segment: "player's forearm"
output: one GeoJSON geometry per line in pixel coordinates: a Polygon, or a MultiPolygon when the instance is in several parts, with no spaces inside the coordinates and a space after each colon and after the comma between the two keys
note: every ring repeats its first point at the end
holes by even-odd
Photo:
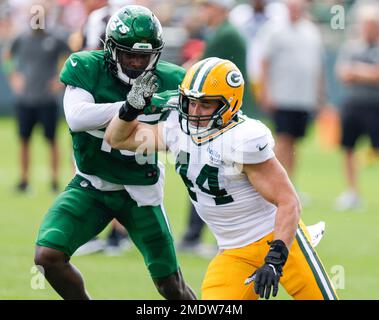
{"type": "Polygon", "coordinates": [[[356,81],[361,83],[372,84],[379,84],[379,67],[368,64],[360,64],[356,71],[356,81]]]}
{"type": "Polygon", "coordinates": [[[296,232],[297,228],[300,218],[301,209],[299,201],[295,195],[292,199],[287,199],[286,203],[278,205],[277,213],[275,222],[274,233],[274,240],[279,239],[283,241],[286,245],[289,250],[293,242],[296,232]]]}
{"type": "Polygon", "coordinates": [[[293,241],[300,217],[301,206],[293,186],[287,174],[277,158],[273,157],[263,162],[256,164],[244,164],[243,169],[250,182],[261,195],[269,202],[273,204],[277,207],[274,230],[274,240],[281,239],[289,249],[293,241]]]}
{"type": "Polygon", "coordinates": [[[68,86],[66,89],[63,103],[66,120],[71,130],[76,132],[100,129],[106,127],[108,123],[112,120],[113,116],[117,114],[123,102],[107,103],[95,103],[93,96],[88,92],[80,88],[68,86]]]}
{"type": "Polygon", "coordinates": [[[125,149],[135,151],[136,147],[134,142],[133,144],[133,139],[131,138],[137,127],[139,123],[138,120],[128,121],[121,120],[117,114],[112,120],[108,126],[106,130],[104,138],[105,138],[106,142],[110,144],[112,148],[119,149],[125,149]]]}

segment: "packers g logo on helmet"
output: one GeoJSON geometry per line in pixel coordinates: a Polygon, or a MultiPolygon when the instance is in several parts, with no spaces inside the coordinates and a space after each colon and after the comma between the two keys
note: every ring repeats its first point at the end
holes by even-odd
{"type": "Polygon", "coordinates": [[[232,121],[242,105],[242,101],[244,89],[244,80],[242,74],[235,64],[228,60],[212,57],[198,62],[189,69],[179,88],[180,93],[179,106],[179,116],[182,130],[186,133],[192,135],[205,136],[224,127],[232,121]],[[199,116],[189,115],[189,99],[214,100],[218,100],[220,107],[216,109],[212,115],[206,116],[199,116]],[[207,126],[201,126],[200,123],[208,122],[207,126]]]}
{"type": "Polygon", "coordinates": [[[227,74],[226,79],[227,83],[232,87],[238,87],[242,84],[243,80],[241,73],[235,70],[234,70],[232,71],[231,71],[227,74]]]}

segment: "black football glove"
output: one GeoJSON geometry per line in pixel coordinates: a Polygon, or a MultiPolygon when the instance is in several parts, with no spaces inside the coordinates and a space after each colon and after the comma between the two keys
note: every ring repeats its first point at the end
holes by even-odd
{"type": "Polygon", "coordinates": [[[119,118],[125,121],[132,121],[137,118],[137,116],[143,113],[143,109],[151,103],[151,99],[153,95],[158,89],[157,78],[152,72],[148,72],[139,76],[135,81],[130,91],[127,95],[126,101],[122,106],[119,111],[119,118]]]}
{"type": "Polygon", "coordinates": [[[282,271],[283,267],[287,260],[288,254],[288,250],[286,246],[282,240],[274,240],[271,244],[270,249],[268,253],[265,258],[265,264],[254,272],[251,276],[246,279],[245,284],[247,285],[254,281],[254,290],[261,298],[266,297],[264,298],[269,299],[272,290],[272,296],[274,297],[277,295],[279,282],[282,275],[282,271]]]}

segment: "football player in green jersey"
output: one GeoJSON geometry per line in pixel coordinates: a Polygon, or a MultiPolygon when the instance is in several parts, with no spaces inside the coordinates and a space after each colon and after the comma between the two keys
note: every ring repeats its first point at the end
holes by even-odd
{"type": "MultiPolygon", "coordinates": [[[[66,62],[61,73],[61,81],[67,85],[64,100],[64,107],[66,119],[72,136],[76,171],[76,175],[48,211],[40,227],[36,244],[35,263],[43,267],[46,278],[55,290],[65,299],[88,299],[81,274],[69,261],[76,249],[101,232],[113,218],[117,219],[125,228],[141,254],[159,293],[167,299],[195,299],[195,294],[184,282],[176,257],[173,241],[168,222],[163,206],[163,168],[157,159],[157,155],[139,158],[132,152],[125,150],[115,150],[103,139],[105,129],[110,121],[127,99],[137,99],[141,98],[154,102],[153,94],[177,88],[185,74],[184,69],[159,59],[163,47],[162,30],[159,20],[146,8],[139,6],[126,6],[114,14],[107,24],[104,50],[73,53],[66,62]],[[135,79],[147,72],[154,74],[158,83],[148,94],[135,79]]],[[[139,121],[156,123],[164,118],[164,112],[139,116],[139,121]]]]}

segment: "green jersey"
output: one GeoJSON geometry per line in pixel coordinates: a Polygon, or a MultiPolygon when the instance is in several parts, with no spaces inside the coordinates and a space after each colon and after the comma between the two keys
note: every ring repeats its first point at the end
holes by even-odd
{"type": "MultiPolygon", "coordinates": [[[[94,175],[108,182],[121,185],[153,185],[158,181],[160,172],[157,163],[157,155],[155,154],[145,159],[139,159],[131,152],[112,149],[103,140],[103,135],[101,131],[96,134],[90,131],[82,132],[74,132],[70,130],[72,136],[75,161],[80,172],[90,175],[94,175]]],[[[81,88],[89,92],[93,96],[95,103],[111,103],[124,101],[131,87],[123,83],[110,72],[104,58],[104,51],[85,51],[72,54],[67,60],[60,74],[61,81],[67,85],[81,88]]],[[[157,65],[155,72],[158,79],[158,93],[164,91],[177,89],[185,74],[185,69],[167,62],[161,61],[157,65]]]]}

